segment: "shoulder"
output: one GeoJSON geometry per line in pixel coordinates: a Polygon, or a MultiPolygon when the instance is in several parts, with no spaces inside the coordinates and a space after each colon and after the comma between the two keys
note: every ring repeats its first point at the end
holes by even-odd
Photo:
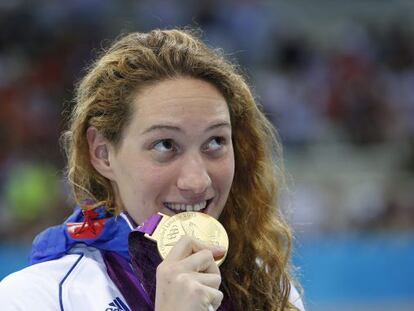
{"type": "Polygon", "coordinates": [[[31,266],[7,276],[0,284],[0,301],[7,301],[8,305],[14,307],[19,310],[23,310],[29,307],[41,307],[47,310],[60,309],[59,304],[59,286],[64,277],[79,260],[81,255],[75,254],[71,254],[58,259],[41,263],[31,266]]]}
{"type": "MultiPolygon", "coordinates": [[[[89,299],[87,293],[93,293],[94,297],[99,299],[99,295],[95,296],[98,290],[102,290],[102,295],[105,296],[105,288],[111,287],[112,283],[107,275],[105,265],[102,261],[101,253],[95,249],[83,247],[79,249],[75,248],[72,252],[58,259],[36,264],[8,276],[0,284],[0,301],[6,301],[11,310],[25,310],[30,309],[55,310],[72,309],[71,307],[82,299],[84,303],[89,299]]],[[[106,298],[111,299],[112,295],[110,293],[106,298]]],[[[103,306],[107,305],[107,301],[103,299],[105,303],[103,306]]]]}
{"type": "Polygon", "coordinates": [[[292,283],[289,297],[289,302],[291,303],[297,308],[301,311],[305,311],[304,305],[301,297],[295,286],[292,283]]]}

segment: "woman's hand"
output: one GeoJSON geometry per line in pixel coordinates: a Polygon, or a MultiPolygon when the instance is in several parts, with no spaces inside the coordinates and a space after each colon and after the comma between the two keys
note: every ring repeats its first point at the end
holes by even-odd
{"type": "Polygon", "coordinates": [[[156,279],[157,277],[155,311],[165,311],[169,310],[178,311],[207,311],[210,303],[215,310],[219,307],[223,298],[223,293],[218,290],[221,282],[221,277],[219,269],[213,258],[221,258],[225,254],[225,249],[210,246],[188,236],[184,236],[176,244],[162,263],[157,267],[156,279]]]}

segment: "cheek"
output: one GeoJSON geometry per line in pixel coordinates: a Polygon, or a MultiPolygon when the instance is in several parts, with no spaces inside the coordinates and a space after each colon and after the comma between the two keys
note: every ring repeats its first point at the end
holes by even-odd
{"type": "Polygon", "coordinates": [[[230,189],[233,181],[234,175],[235,164],[234,163],[234,156],[230,156],[218,166],[216,170],[216,174],[215,175],[219,184],[221,188],[221,191],[228,192],[230,189]]]}
{"type": "Polygon", "coordinates": [[[140,179],[141,179],[141,183],[146,190],[149,195],[150,192],[153,196],[157,196],[167,189],[172,185],[174,176],[174,172],[169,167],[147,166],[142,173],[140,179]]]}
{"type": "MultiPolygon", "coordinates": [[[[124,159],[121,165],[117,169],[117,178],[116,182],[118,186],[123,200],[134,201],[136,204],[137,200],[141,205],[144,198],[145,198],[145,194],[148,188],[146,187],[148,180],[151,176],[148,172],[148,166],[142,164],[142,161],[127,161],[130,159],[124,159]]],[[[127,202],[130,204],[132,202],[127,202]]]]}
{"type": "Polygon", "coordinates": [[[131,172],[129,172],[129,178],[124,181],[124,185],[128,192],[125,195],[126,206],[125,207],[130,214],[137,223],[141,223],[146,220],[149,216],[157,211],[163,195],[169,191],[171,183],[171,175],[167,169],[149,165],[131,168],[131,172]]]}

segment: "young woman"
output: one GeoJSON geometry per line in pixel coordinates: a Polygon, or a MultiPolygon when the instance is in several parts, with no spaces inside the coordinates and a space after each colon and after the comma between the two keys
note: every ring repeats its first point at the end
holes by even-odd
{"type": "Polygon", "coordinates": [[[257,105],[248,86],[235,66],[229,62],[217,51],[210,49],[188,30],[155,30],[148,33],[132,33],[121,38],[99,57],[77,87],[76,104],[72,113],[69,130],[63,135],[68,157],[68,178],[73,187],[74,196],[79,205],[72,216],[62,225],[47,229],[35,239],[31,259],[31,266],[6,278],[0,285],[0,296],[11,310],[248,310],[305,310],[289,273],[291,234],[280,213],[277,198],[283,179],[279,149],[274,130],[257,105]],[[225,250],[186,236],[182,237],[162,262],[157,252],[155,243],[142,237],[141,232],[158,212],[170,216],[187,211],[197,211],[215,218],[224,226],[230,240],[225,261],[219,268],[216,262],[225,255],[225,250]]]}

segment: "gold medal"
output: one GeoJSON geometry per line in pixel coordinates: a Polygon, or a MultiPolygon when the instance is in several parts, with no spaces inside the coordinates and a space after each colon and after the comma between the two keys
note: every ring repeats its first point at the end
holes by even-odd
{"type": "MultiPolygon", "coordinates": [[[[160,256],[161,256],[164,260],[174,245],[179,241],[182,236],[186,235],[199,240],[209,245],[223,247],[228,251],[229,243],[226,231],[220,222],[214,218],[206,214],[198,212],[182,212],[170,217],[161,213],[157,213],[162,217],[157,227],[151,235],[147,233],[144,236],[156,242],[160,256]]],[[[225,259],[227,251],[224,256],[216,261],[218,267],[225,259]]]]}

